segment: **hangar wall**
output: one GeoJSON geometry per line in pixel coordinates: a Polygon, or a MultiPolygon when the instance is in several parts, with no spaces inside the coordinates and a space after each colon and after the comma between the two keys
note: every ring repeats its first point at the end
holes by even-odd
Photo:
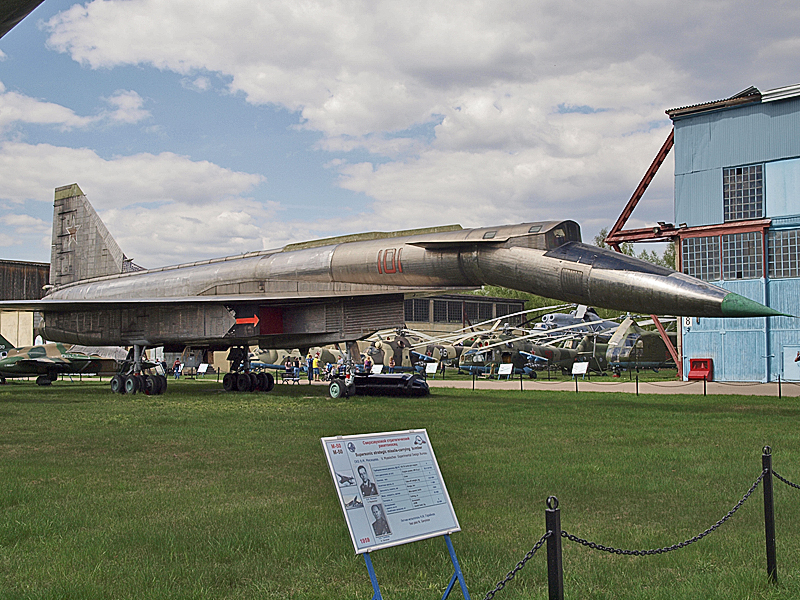
{"type": "MultiPolygon", "coordinates": [[[[762,93],[753,88],[729,99],[668,111],[675,128],[675,223],[681,223],[679,233],[681,270],[789,314],[800,315],[800,84],[762,93]]],[[[753,381],[800,380],[800,364],[792,360],[800,346],[800,320],[789,316],[745,319],[683,319],[682,334],[684,373],[688,373],[690,358],[713,358],[717,381],[753,381]]]]}
{"type": "MultiPolygon", "coordinates": [[[[0,260],[0,300],[33,300],[42,298],[44,291],[43,287],[49,283],[49,263],[43,263],[4,260],[0,260]]],[[[3,311],[0,314],[0,335],[16,346],[32,345],[35,340],[35,316],[33,312],[3,311]]]]}

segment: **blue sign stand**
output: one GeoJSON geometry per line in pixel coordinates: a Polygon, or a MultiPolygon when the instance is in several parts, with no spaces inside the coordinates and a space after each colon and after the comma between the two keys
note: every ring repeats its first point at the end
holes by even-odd
{"type": "MultiPolygon", "coordinates": [[[[452,544],[449,534],[445,534],[444,537],[452,563],[454,567],[454,572],[441,600],[446,600],[453,588],[457,580],[459,583],[465,600],[470,600],[470,596],[452,544]]],[[[369,551],[363,554],[373,588],[374,594],[371,600],[383,600],[375,572],[371,560],[369,551]]]]}

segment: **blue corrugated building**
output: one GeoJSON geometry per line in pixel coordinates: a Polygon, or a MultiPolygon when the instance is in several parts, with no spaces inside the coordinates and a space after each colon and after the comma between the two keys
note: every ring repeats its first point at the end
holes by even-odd
{"type": "MultiPolygon", "coordinates": [[[[760,302],[787,314],[800,315],[800,84],[765,92],[750,88],[728,99],[666,111],[674,123],[675,157],[675,221],[678,225],[679,270],[760,302]]],[[[688,372],[691,358],[713,358],[715,380],[729,381],[753,381],[800,380],[800,326],[800,319],[785,317],[741,319],[683,318],[681,341],[684,378],[688,372]]]]}

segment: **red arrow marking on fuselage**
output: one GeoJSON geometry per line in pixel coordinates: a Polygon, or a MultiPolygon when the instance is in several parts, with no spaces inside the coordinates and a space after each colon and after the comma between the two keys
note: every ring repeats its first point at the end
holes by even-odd
{"type": "Polygon", "coordinates": [[[250,324],[254,326],[254,327],[258,325],[259,320],[256,314],[252,317],[244,318],[237,318],[236,320],[236,324],[250,324]]]}

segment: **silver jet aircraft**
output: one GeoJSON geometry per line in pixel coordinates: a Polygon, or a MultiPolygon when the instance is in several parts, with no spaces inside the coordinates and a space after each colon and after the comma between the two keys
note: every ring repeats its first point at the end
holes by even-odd
{"type": "MultiPolygon", "coordinates": [[[[756,302],[690,276],[607,250],[581,243],[580,228],[574,221],[552,221],[467,229],[455,226],[391,233],[380,232],[320,240],[235,256],[147,270],[133,264],[122,252],[76,183],[55,190],[50,284],[44,299],[35,302],[1,302],[0,308],[23,307],[43,312],[45,338],[74,344],[134,346],[136,359],[146,347],[164,346],[166,351],[179,351],[188,346],[216,349],[240,347],[246,357],[249,346],[264,348],[309,347],[356,340],[404,322],[404,299],[408,296],[497,285],[571,302],[632,312],[709,317],[750,317],[780,314],[756,302]]],[[[225,388],[248,388],[249,365],[244,360],[237,381],[225,388]]],[[[250,376],[250,389],[272,387],[250,376]]]]}

